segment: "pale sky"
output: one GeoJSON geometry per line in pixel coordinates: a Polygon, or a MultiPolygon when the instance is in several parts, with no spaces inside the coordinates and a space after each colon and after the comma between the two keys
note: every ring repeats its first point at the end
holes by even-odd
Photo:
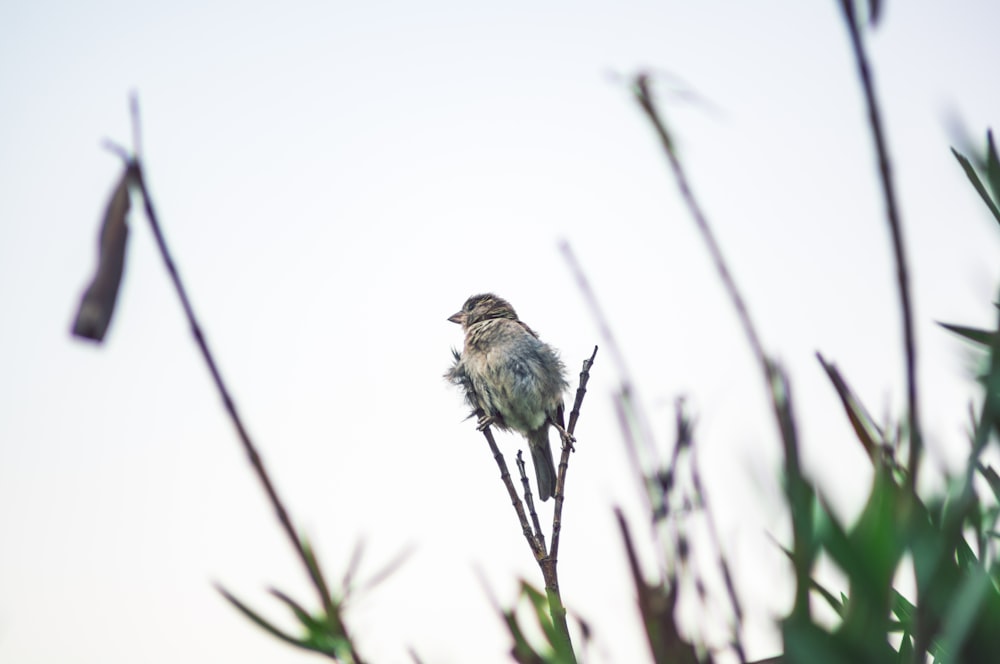
{"type": "MultiPolygon", "coordinates": [[[[329,577],[340,578],[357,540],[367,543],[362,578],[410,546],[415,552],[395,575],[355,601],[347,616],[369,661],[406,663],[411,646],[429,663],[505,662],[509,644],[476,574],[507,604],[520,577],[541,584],[488,450],[442,375],[462,332],[446,320],[474,292],[495,291],[563,355],[574,383],[581,362],[601,338],[557,246],[570,242],[609,316],[664,450],[671,440],[673,399],[684,393],[695,413],[699,461],[749,618],[745,636],[751,658],[779,651],[773,620],[790,606],[789,569],[770,537],[788,541],[779,488],[780,448],[757,371],[651,130],[626,88],[629,77],[644,68],[661,73],[658,89],[690,173],[765,341],[791,372],[807,467],[847,520],[864,501],[869,468],[813,352],[834,360],[877,417],[902,417],[904,389],[896,291],[868,127],[836,1],[569,3],[110,2],[16,1],[0,4],[0,404],[0,661],[21,664],[318,661],[273,640],[236,613],[212,588],[216,581],[285,625],[292,624],[266,590],[271,584],[311,603],[305,578],[257,486],[195,347],[144,218],[135,207],[123,290],[107,341],[100,347],[71,339],[67,330],[95,263],[99,217],[122,165],[99,145],[106,137],[129,145],[128,93],[140,94],[145,171],[174,257],[241,412],[294,516],[313,539],[329,577]]],[[[962,459],[971,386],[968,350],[933,322],[993,325],[1000,234],[948,151],[957,117],[980,146],[987,126],[999,127],[1000,4],[984,0],[890,2],[870,45],[900,194],[915,295],[929,482],[962,459]]],[[[647,657],[611,509],[623,504],[641,535],[643,521],[611,403],[619,372],[606,352],[598,355],[570,467],[560,560],[563,599],[596,630],[588,661],[632,663],[647,657]]],[[[717,637],[720,627],[689,606],[685,623],[717,637]]],[[[510,464],[523,439],[503,433],[497,439],[510,464]]]]}

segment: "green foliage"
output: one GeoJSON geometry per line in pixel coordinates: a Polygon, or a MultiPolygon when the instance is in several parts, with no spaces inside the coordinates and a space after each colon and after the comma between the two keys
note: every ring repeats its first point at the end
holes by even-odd
{"type": "MultiPolygon", "coordinates": [[[[845,528],[822,501],[789,500],[793,521],[814,523],[812,528],[789,554],[794,559],[815,560],[815,554],[824,551],[846,577],[849,590],[841,602],[811,578],[808,586],[831,605],[842,619],[834,629],[823,628],[804,611],[794,611],[784,623],[785,658],[787,662],[871,663],[923,662],[926,653],[942,664],[996,661],[1000,648],[1000,563],[994,546],[1000,496],[1000,475],[981,458],[992,433],[1000,430],[1000,320],[996,330],[980,330],[948,323],[943,326],[962,338],[978,344],[987,354],[987,372],[982,378],[982,408],[972,430],[965,472],[948,480],[945,490],[923,499],[907,487],[910,468],[897,462],[898,444],[889,444],[834,365],[819,358],[874,469],[868,501],[853,525],[845,528]],[[908,600],[893,586],[905,556],[912,561],[916,586],[915,601],[908,600]],[[983,498],[977,493],[976,478],[982,478],[991,491],[983,498]],[[898,646],[891,645],[890,634],[899,634],[898,646]]],[[[956,152],[955,156],[992,213],[996,214],[996,198],[1000,190],[1000,170],[991,134],[987,134],[987,156],[974,161],[956,152]]]]}

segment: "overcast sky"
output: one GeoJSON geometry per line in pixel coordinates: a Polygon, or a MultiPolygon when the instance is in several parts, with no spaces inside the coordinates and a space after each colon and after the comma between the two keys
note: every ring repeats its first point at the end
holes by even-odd
{"type": "MultiPolygon", "coordinates": [[[[628,93],[630,76],[650,69],[685,162],[769,349],[791,370],[807,468],[847,520],[864,501],[869,467],[813,354],[833,359],[879,419],[902,417],[904,386],[893,270],[864,108],[836,2],[376,2],[12,1],[0,9],[0,661],[20,664],[317,661],[274,641],[237,614],[212,588],[216,581],[272,616],[285,617],[265,588],[273,585],[311,602],[305,579],[251,473],[194,345],[143,215],[134,213],[123,292],[104,346],[79,342],[67,333],[80,295],[95,265],[98,220],[122,164],[99,145],[104,138],[131,144],[127,94],[140,94],[144,167],[168,242],[235,398],[294,516],[313,539],[329,576],[339,579],[358,540],[366,542],[362,578],[410,546],[408,564],[353,604],[347,616],[371,662],[406,662],[411,646],[429,663],[504,662],[509,645],[477,574],[505,604],[513,600],[518,577],[541,583],[487,449],[457,394],[441,378],[462,332],[446,320],[473,292],[496,291],[563,356],[573,379],[600,335],[557,246],[569,241],[607,313],[664,450],[671,439],[673,399],[683,393],[697,416],[698,458],[748,612],[747,641],[751,658],[780,650],[773,622],[790,604],[789,568],[770,538],[788,542],[780,496],[780,449],[758,373],[647,122],[628,93]]],[[[970,388],[968,350],[933,324],[936,319],[988,327],[1000,277],[998,231],[948,151],[959,118],[979,146],[988,126],[999,124],[1000,4],[986,0],[888,2],[883,24],[869,42],[899,189],[914,283],[929,481],[962,458],[970,388]]],[[[622,504],[643,534],[641,504],[629,473],[610,397],[622,378],[608,352],[598,354],[570,468],[560,559],[562,597],[595,629],[590,661],[632,663],[646,657],[611,509],[622,504]]],[[[693,629],[719,634],[695,607],[683,618],[693,629]]],[[[523,439],[499,435],[510,464],[523,439]]]]}

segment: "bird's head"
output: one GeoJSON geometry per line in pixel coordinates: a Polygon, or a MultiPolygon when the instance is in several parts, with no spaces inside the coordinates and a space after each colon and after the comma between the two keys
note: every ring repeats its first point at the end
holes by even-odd
{"type": "Polygon", "coordinates": [[[467,299],[461,310],[448,318],[451,322],[462,325],[464,330],[477,323],[486,320],[502,318],[518,320],[517,314],[511,305],[505,300],[491,293],[474,295],[467,299]]]}

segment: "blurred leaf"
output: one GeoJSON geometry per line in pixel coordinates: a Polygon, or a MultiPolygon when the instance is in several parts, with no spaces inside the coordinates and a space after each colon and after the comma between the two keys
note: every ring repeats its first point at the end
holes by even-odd
{"type": "Polygon", "coordinates": [[[938,324],[948,330],[966,339],[985,346],[991,346],[997,337],[997,332],[938,322],[938,324]]]}
{"type": "Polygon", "coordinates": [[[858,438],[873,464],[878,463],[880,456],[878,451],[882,442],[882,437],[881,433],[866,409],[847,384],[835,365],[827,362],[820,353],[815,353],[834,386],[855,432],[858,438]]]}
{"type": "MultiPolygon", "coordinates": [[[[1000,210],[990,196],[979,177],[974,167],[966,157],[952,148],[952,152],[965,172],[968,178],[987,206],[999,224],[1000,222],[1000,210]]],[[[990,143],[992,146],[992,140],[990,137],[990,143]]],[[[992,151],[995,159],[995,151],[992,151]]]]}
{"type": "Polygon", "coordinates": [[[793,615],[782,623],[782,634],[785,652],[783,661],[789,664],[856,664],[862,660],[858,658],[858,654],[842,640],[811,621],[797,618],[793,615]]]}
{"type": "Polygon", "coordinates": [[[699,660],[698,653],[692,644],[684,640],[681,635],[674,616],[677,600],[675,577],[671,577],[668,582],[661,581],[655,585],[647,583],[641,569],[635,547],[626,520],[620,509],[616,507],[615,515],[618,522],[636,592],[638,607],[654,664],[698,664],[699,660]]]}
{"type": "Polygon", "coordinates": [[[311,631],[316,627],[323,624],[317,621],[300,605],[283,592],[272,588],[270,592],[289,607],[304,626],[311,631]]]}
{"type": "Polygon", "coordinates": [[[556,629],[549,613],[549,605],[545,595],[525,581],[521,581],[521,591],[522,595],[528,598],[532,605],[537,623],[540,627],[545,635],[549,645],[556,649],[558,654],[557,644],[560,640],[556,632],[556,629]]]}
{"type": "Polygon", "coordinates": [[[331,594],[327,583],[315,555],[314,550],[309,541],[307,536],[303,534],[300,538],[302,549],[309,572],[318,592],[321,596],[324,604],[324,608],[330,615],[331,619],[340,619],[337,615],[338,602],[334,600],[331,594]]]}
{"type": "Polygon", "coordinates": [[[846,598],[841,594],[840,600],[813,578],[811,587],[822,596],[836,613],[838,616],[842,617],[846,602],[846,598]]]}
{"type": "Polygon", "coordinates": [[[327,652],[305,640],[301,640],[286,633],[273,625],[245,604],[236,598],[221,586],[216,585],[217,590],[246,617],[273,636],[291,645],[304,649],[316,652],[327,654],[327,652]]]}
{"type": "Polygon", "coordinates": [[[914,652],[912,640],[909,631],[904,631],[902,637],[897,661],[900,664],[906,664],[913,661],[914,652]]]}
{"type": "Polygon", "coordinates": [[[103,341],[114,312],[124,267],[128,233],[127,217],[130,208],[129,187],[131,169],[126,166],[107,204],[98,242],[99,256],[97,269],[81,300],[71,333],[76,337],[99,342],[103,341]]]}
{"type": "Polygon", "coordinates": [[[869,0],[868,6],[869,14],[869,22],[872,27],[875,27],[881,17],[882,4],[881,0],[869,0]]]}
{"type": "Polygon", "coordinates": [[[990,578],[978,567],[966,568],[963,580],[954,593],[952,602],[945,616],[941,637],[941,651],[957,655],[956,661],[983,662],[995,660],[996,653],[1000,651],[1000,596],[990,578]]]}
{"type": "Polygon", "coordinates": [[[514,642],[511,654],[515,661],[521,664],[546,664],[545,658],[534,650],[521,629],[513,610],[503,611],[504,621],[514,642]]]}
{"type": "Polygon", "coordinates": [[[992,130],[987,130],[987,150],[985,168],[987,180],[992,191],[994,200],[1000,200],[1000,159],[993,138],[992,130]]]}
{"type": "Polygon", "coordinates": [[[977,468],[986,480],[990,487],[996,499],[1000,502],[1000,475],[990,466],[984,466],[981,464],[977,464],[977,468]]]}
{"type": "Polygon", "coordinates": [[[905,630],[912,631],[913,626],[913,621],[916,611],[916,607],[897,591],[893,588],[892,593],[892,612],[899,620],[905,630]]]}

